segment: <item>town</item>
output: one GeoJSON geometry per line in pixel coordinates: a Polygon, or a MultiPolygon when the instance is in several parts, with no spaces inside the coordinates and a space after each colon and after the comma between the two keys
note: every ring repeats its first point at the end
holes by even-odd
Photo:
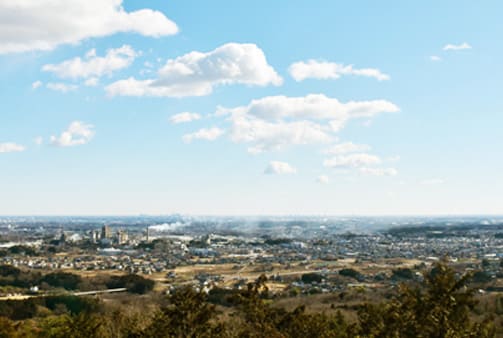
{"type": "MultiPolygon", "coordinates": [[[[178,216],[165,217],[113,218],[76,220],[67,218],[43,219],[3,218],[0,224],[0,264],[44,274],[56,271],[65,271],[83,276],[137,274],[155,282],[157,291],[166,292],[183,285],[190,285],[208,292],[213,288],[238,290],[263,274],[269,277],[271,291],[275,293],[298,294],[313,294],[343,291],[351,288],[386,289],[404,281],[422,279],[421,270],[435,262],[445,260],[460,273],[471,271],[480,286],[480,292],[503,292],[503,221],[482,219],[419,220],[382,219],[371,231],[365,219],[275,219],[257,222],[254,226],[244,219],[242,227],[235,227],[241,220],[203,219],[189,219],[178,216]],[[388,221],[396,224],[386,227],[388,221]]],[[[0,287],[0,297],[7,299],[27,294],[48,292],[51,288],[31,285],[27,288],[0,287]]]]}

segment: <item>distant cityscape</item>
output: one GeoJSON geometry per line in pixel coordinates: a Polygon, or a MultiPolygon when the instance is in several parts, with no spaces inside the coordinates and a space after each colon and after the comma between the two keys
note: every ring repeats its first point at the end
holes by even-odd
{"type": "MultiPolygon", "coordinates": [[[[380,288],[395,284],[404,278],[413,279],[421,278],[418,269],[445,258],[461,272],[481,270],[478,277],[486,283],[484,292],[503,291],[503,218],[487,217],[402,218],[397,217],[367,218],[333,218],[311,217],[289,218],[186,217],[175,215],[171,216],[109,217],[1,217],[0,222],[0,264],[43,271],[64,270],[75,272],[103,271],[140,274],[153,279],[167,291],[179,285],[191,284],[209,291],[215,286],[238,289],[262,273],[269,274],[276,284],[275,293],[294,289],[301,293],[332,292],[353,287],[380,288]],[[320,276],[312,281],[303,280],[302,275],[315,274],[320,276]]],[[[4,291],[3,297],[13,296],[4,291]]]]}

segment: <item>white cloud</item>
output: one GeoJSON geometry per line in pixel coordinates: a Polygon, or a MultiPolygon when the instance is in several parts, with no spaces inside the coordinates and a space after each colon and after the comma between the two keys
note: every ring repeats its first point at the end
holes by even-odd
{"type": "Polygon", "coordinates": [[[94,136],[94,126],[90,124],[86,124],[80,121],[73,121],[69,126],[59,137],[53,136],[50,137],[50,143],[55,146],[66,147],[87,144],[94,136]]]}
{"type": "Polygon", "coordinates": [[[251,153],[259,153],[272,150],[279,150],[290,145],[324,144],[331,143],[338,139],[332,134],[342,129],[349,119],[364,117],[372,117],[380,113],[400,111],[398,107],[392,103],[384,100],[340,102],[336,99],[327,97],[322,94],[310,94],[304,97],[271,96],[253,100],[248,105],[231,108],[218,107],[213,116],[223,116],[228,115],[227,121],[231,123],[229,136],[232,141],[238,143],[248,143],[252,145],[247,149],[251,153]]]}
{"type": "Polygon", "coordinates": [[[0,153],[20,152],[24,151],[26,149],[25,146],[21,145],[11,142],[7,142],[5,143],[0,143],[0,153]]]}
{"type": "Polygon", "coordinates": [[[277,161],[271,161],[264,171],[265,174],[293,174],[297,172],[296,168],[293,167],[289,164],[285,162],[277,161]]]}
{"type": "Polygon", "coordinates": [[[318,176],[316,180],[318,182],[316,183],[323,184],[328,184],[329,182],[329,177],[325,175],[322,175],[318,176]]]}
{"type": "Polygon", "coordinates": [[[239,143],[249,143],[253,145],[247,150],[251,153],[256,154],[266,151],[279,150],[289,145],[323,144],[332,142],[333,138],[329,133],[329,128],[310,121],[276,122],[265,121],[248,115],[236,114],[231,117],[230,139],[234,142],[239,143]]]}
{"type": "Polygon", "coordinates": [[[355,154],[336,156],[330,159],[326,159],[323,163],[325,167],[338,168],[352,168],[367,167],[365,166],[380,164],[382,160],[377,156],[364,153],[355,154]]]}
{"type": "Polygon", "coordinates": [[[97,86],[99,82],[99,79],[96,77],[92,77],[84,81],[85,86],[92,87],[97,86]]]}
{"type": "Polygon", "coordinates": [[[430,55],[430,60],[434,62],[437,62],[442,60],[442,58],[438,56],[434,55],[432,55],[431,57],[430,55]]]}
{"type": "Polygon", "coordinates": [[[38,80],[32,83],[32,89],[36,89],[42,86],[44,84],[40,81],[38,80]]]}
{"type": "Polygon", "coordinates": [[[78,87],[77,85],[61,83],[55,83],[49,82],[51,83],[47,83],[46,87],[49,89],[56,91],[63,92],[61,93],[66,93],[71,91],[75,91],[78,87]]]}
{"type": "Polygon", "coordinates": [[[194,51],[174,59],[168,60],[164,66],[158,70],[156,79],[138,80],[132,77],[112,83],[105,88],[109,96],[142,96],[175,97],[200,96],[209,95],[217,85],[240,84],[263,86],[272,85],[278,86],[282,84],[282,79],[268,63],[262,50],[254,44],[228,43],[206,53],[194,51]]]}
{"type": "Polygon", "coordinates": [[[34,139],[35,144],[38,145],[42,145],[43,143],[43,137],[39,137],[41,136],[37,137],[34,139]]]}
{"type": "Polygon", "coordinates": [[[202,140],[213,141],[220,137],[220,136],[224,134],[224,130],[221,129],[216,127],[212,127],[214,128],[205,128],[201,129],[196,132],[188,134],[183,135],[183,141],[187,143],[189,143],[193,141],[194,140],[202,140]]]}
{"type": "Polygon", "coordinates": [[[149,9],[143,9],[131,12],[126,12],[122,5],[123,0],[88,0],[84,1],[68,0],[2,0],[0,4],[0,54],[38,50],[51,50],[62,44],[75,44],[85,39],[95,37],[102,37],[121,32],[134,32],[146,36],[157,37],[176,34],[179,30],[175,23],[167,18],[163,13],[149,9]]]}
{"type": "Polygon", "coordinates": [[[363,175],[380,176],[395,176],[399,173],[398,172],[395,168],[375,168],[363,167],[359,169],[360,173],[365,174],[363,175]]]}
{"type": "Polygon", "coordinates": [[[122,47],[114,49],[109,49],[104,57],[96,56],[95,48],[86,53],[85,59],[78,57],[67,60],[57,64],[47,64],[42,67],[43,71],[53,73],[61,78],[69,78],[73,79],[84,78],[93,78],[100,77],[104,75],[109,75],[116,71],[129,67],[131,65],[138,54],[134,50],[130,45],[123,45],[122,47]]]}
{"type": "Polygon", "coordinates": [[[379,69],[371,68],[354,68],[353,65],[347,65],[324,61],[311,60],[306,62],[302,61],[293,63],[289,68],[290,75],[298,82],[309,78],[320,79],[337,79],[344,75],[354,75],[374,78],[380,81],[390,80],[390,76],[381,72],[379,69]]]}
{"type": "Polygon", "coordinates": [[[358,152],[365,152],[370,150],[372,148],[368,145],[362,144],[355,144],[351,142],[343,142],[345,143],[340,143],[334,145],[328,149],[327,149],[322,153],[333,155],[337,155],[358,152]]]}
{"type": "Polygon", "coordinates": [[[473,47],[466,42],[464,42],[458,45],[452,44],[448,44],[443,47],[443,50],[446,51],[454,51],[470,49],[473,47]]]}
{"type": "Polygon", "coordinates": [[[425,185],[439,185],[445,183],[445,180],[440,178],[429,178],[431,179],[426,179],[421,181],[420,184],[425,185]]]}
{"type": "Polygon", "coordinates": [[[197,113],[186,112],[182,112],[174,115],[170,117],[169,121],[174,124],[185,123],[195,121],[201,119],[201,115],[197,113]]]}
{"type": "Polygon", "coordinates": [[[310,94],[303,97],[271,96],[254,100],[248,105],[231,109],[219,108],[217,114],[232,113],[238,113],[252,115],[261,119],[268,120],[276,120],[288,118],[305,119],[332,120],[338,122],[345,121],[351,118],[368,117],[372,117],[380,113],[389,112],[398,112],[399,108],[391,102],[384,100],[358,101],[350,101],[346,103],[342,103],[335,98],[330,98],[322,94],[310,94]]]}

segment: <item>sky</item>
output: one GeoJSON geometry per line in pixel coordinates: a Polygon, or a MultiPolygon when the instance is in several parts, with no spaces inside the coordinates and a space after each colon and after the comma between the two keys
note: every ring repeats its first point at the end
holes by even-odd
{"type": "Polygon", "coordinates": [[[503,120],[502,3],[498,1],[341,1],[323,0],[231,1],[160,0],[156,1],[105,0],[1,0],[0,9],[0,215],[123,215],[148,214],[239,215],[414,215],[503,214],[503,120]]]}

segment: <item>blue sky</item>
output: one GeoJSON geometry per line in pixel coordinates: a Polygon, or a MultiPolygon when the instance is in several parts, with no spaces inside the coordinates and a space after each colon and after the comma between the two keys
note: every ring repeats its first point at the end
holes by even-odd
{"type": "Polygon", "coordinates": [[[421,1],[227,1],[142,1],[94,0],[85,2],[8,0],[0,4],[0,214],[196,214],[243,215],[270,214],[360,215],[502,214],[503,170],[502,146],[503,104],[500,97],[503,86],[501,2],[495,1],[421,1]]]}

